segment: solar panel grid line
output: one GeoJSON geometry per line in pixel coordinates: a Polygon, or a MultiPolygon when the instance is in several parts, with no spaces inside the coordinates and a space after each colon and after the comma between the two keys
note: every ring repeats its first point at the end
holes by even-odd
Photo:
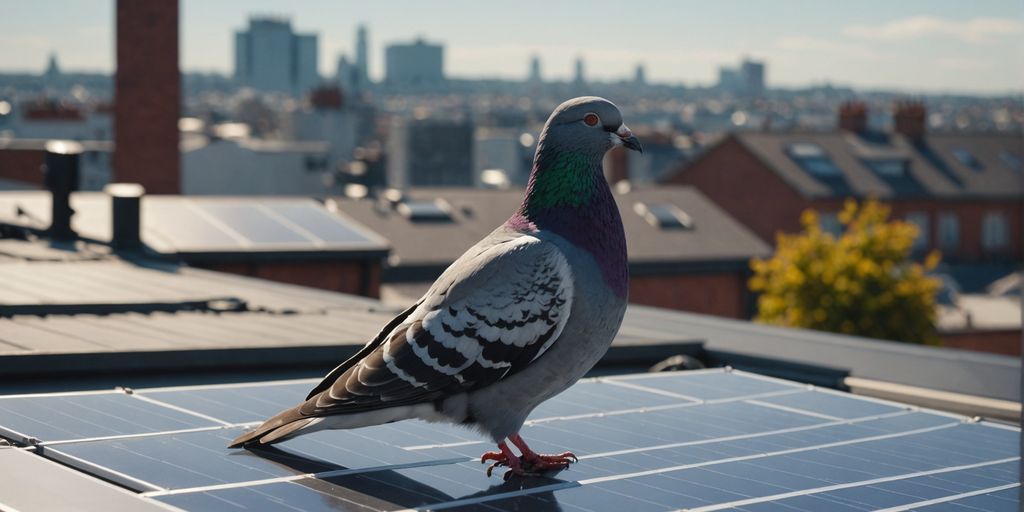
{"type": "Polygon", "coordinates": [[[809,411],[803,409],[765,402],[756,399],[754,400],[745,400],[744,403],[764,407],[766,407],[793,413],[822,419],[833,420],[840,420],[841,418],[835,416],[809,411]]]}
{"type": "Polygon", "coordinates": [[[746,434],[741,434],[690,441],[685,441],[653,446],[639,447],[584,455],[579,457],[580,460],[603,457],[608,457],[633,453],[637,453],[689,446],[694,446],[769,436],[783,434],[801,432],[842,425],[849,425],[910,414],[910,411],[895,411],[895,412],[852,419],[838,419],[834,421],[746,434]]]}
{"type": "Polygon", "coordinates": [[[264,204],[257,204],[256,207],[269,216],[309,240],[315,247],[320,248],[327,246],[326,241],[287,218],[283,215],[264,204]]]}
{"type": "Polygon", "coordinates": [[[183,201],[186,208],[193,212],[233,240],[242,247],[248,248],[254,246],[251,241],[240,233],[231,228],[228,224],[222,221],[215,216],[206,211],[192,200],[183,201]]]}
{"type": "Polygon", "coordinates": [[[553,484],[512,491],[491,495],[478,497],[464,498],[441,503],[433,504],[426,507],[398,509],[393,512],[417,512],[425,510],[441,510],[471,505],[483,504],[489,501],[494,501],[501,499],[513,498],[580,487],[579,482],[562,482],[564,483],[553,484]]]}
{"type": "Polygon", "coordinates": [[[530,426],[555,421],[569,421],[579,419],[593,418],[626,414],[638,414],[704,405],[720,404],[751,399],[772,397],[805,392],[803,389],[794,389],[761,393],[736,397],[705,400],[698,402],[689,402],[625,409],[621,409],[604,412],[577,414],[578,415],[557,416],[527,420],[523,425],[530,426]]]}
{"type": "Polygon", "coordinates": [[[45,449],[40,446],[36,453],[50,459],[78,469],[89,468],[87,472],[126,488],[134,490],[155,491],[165,490],[165,488],[152,483],[115,470],[63,452],[58,449],[52,448],[45,449]]]}
{"type": "MultiPolygon", "coordinates": [[[[733,373],[746,376],[758,374],[750,374],[727,366],[725,367],[719,367],[696,369],[681,371],[669,371],[659,372],[637,373],[622,375],[592,377],[580,380],[602,381],[606,380],[621,381],[628,381],[652,379],[677,378],[685,374],[685,377],[691,377],[712,374],[728,374],[733,373]]],[[[780,379],[771,379],[774,383],[785,385],[789,387],[806,387],[806,385],[780,379]]]]}
{"type": "Polygon", "coordinates": [[[314,384],[318,383],[323,379],[317,378],[299,378],[295,379],[285,379],[269,381],[224,383],[218,384],[208,384],[186,385],[144,388],[140,388],[134,389],[135,393],[141,394],[161,392],[189,391],[215,389],[245,388],[271,386],[295,384],[314,384]]]}
{"type": "Polygon", "coordinates": [[[84,390],[72,391],[52,392],[30,393],[22,393],[16,394],[0,395],[0,403],[4,400],[32,398],[57,397],[85,396],[111,394],[121,394],[122,392],[116,389],[102,389],[100,390],[84,390]]]}
{"type": "MultiPolygon", "coordinates": [[[[925,408],[894,401],[866,395],[852,393],[821,386],[806,384],[805,386],[818,392],[846,398],[855,397],[859,400],[865,401],[887,406],[896,407],[959,419],[966,419],[963,415],[955,413],[943,411],[937,409],[925,408]]],[[[755,379],[782,384],[789,382],[781,379],[741,370],[730,369],[736,374],[755,379]]],[[[1012,430],[1020,430],[1015,427],[1008,427],[1012,430]]]]}
{"type": "MultiPolygon", "coordinates": [[[[952,423],[900,432],[859,438],[835,442],[777,451],[728,458],[627,473],[583,479],[576,481],[580,486],[596,485],[601,483],[667,473],[728,463],[766,458],[776,456],[809,451],[886,439],[890,439],[929,432],[957,426],[960,422],[952,423]]],[[[432,511],[470,504],[475,504],[527,494],[531,494],[542,488],[534,488],[525,493],[517,492],[513,496],[508,493],[500,493],[479,497],[472,500],[456,501],[432,505],[429,507],[432,511]]]]}
{"type": "Polygon", "coordinates": [[[448,443],[444,443],[423,445],[401,446],[398,447],[406,450],[413,451],[440,448],[446,448],[479,444],[483,444],[486,442],[481,440],[482,441],[465,441],[448,443]]]}
{"type": "MultiPolygon", "coordinates": [[[[91,437],[37,442],[38,446],[57,446],[67,444],[130,439],[187,433],[221,430],[243,426],[254,426],[260,423],[258,421],[245,424],[219,425],[215,426],[197,427],[182,429],[161,431],[129,434],[122,434],[106,436],[97,436],[91,437]]],[[[2,433],[2,427],[0,427],[0,433],[2,433]]]]}
{"type": "Polygon", "coordinates": [[[128,394],[133,398],[157,405],[180,412],[220,424],[226,427],[236,426],[230,422],[188,409],[164,402],[147,396],[138,395],[133,392],[128,394]]]}
{"type": "Polygon", "coordinates": [[[447,458],[378,466],[363,468],[342,469],[310,473],[306,473],[248,481],[235,482],[174,489],[158,489],[139,493],[144,497],[154,497],[214,491],[219,490],[259,486],[277,483],[290,482],[307,478],[321,479],[390,470],[398,470],[460,463],[476,459],[458,458],[447,458]]]}
{"type": "Polygon", "coordinates": [[[616,381],[609,378],[606,382],[613,385],[644,391],[664,396],[686,400],[696,403],[703,403],[703,400],[698,398],[682,394],[670,392],[621,381],[616,381]]]}
{"type": "Polygon", "coordinates": [[[899,506],[876,510],[875,512],[902,512],[920,509],[922,507],[947,503],[965,498],[1003,491],[1020,487],[1022,484],[1018,482],[982,489],[957,494],[945,497],[926,500],[899,506]]]}
{"type": "MultiPolygon", "coordinates": [[[[727,459],[661,469],[653,471],[638,472],[624,475],[614,475],[578,481],[581,485],[585,485],[634,477],[640,475],[679,470],[745,460],[749,460],[777,455],[819,450],[823,447],[848,444],[857,442],[902,436],[945,428],[957,425],[958,424],[947,424],[938,428],[934,427],[878,436],[863,437],[839,442],[822,444],[802,447],[794,450],[780,451],[773,453],[727,459]]],[[[428,462],[424,465],[448,464],[476,460],[472,458],[428,462]]],[[[181,494],[199,491],[193,488],[174,489],[174,494],[181,494]]],[[[237,482],[229,484],[223,488],[242,487],[253,482],[237,482]]],[[[505,493],[494,498],[482,497],[481,500],[486,501],[510,498],[505,493]]],[[[261,483],[271,483],[277,480],[260,480],[261,483]]],[[[318,477],[327,477],[335,473],[329,474],[317,474],[318,477]]],[[[910,414],[907,412],[901,411],[891,415],[902,414],[910,414]]],[[[206,487],[200,487],[204,490],[211,490],[206,487]]],[[[360,472],[368,470],[361,469],[355,471],[360,472]]],[[[393,468],[393,466],[384,466],[384,468],[393,468]]],[[[220,489],[223,485],[215,487],[220,489]]],[[[465,502],[457,502],[461,505],[465,502]]],[[[440,508],[450,508],[446,506],[440,508]]]]}
{"type": "Polygon", "coordinates": [[[883,483],[913,478],[954,472],[1006,463],[1020,460],[1020,457],[1009,457],[1001,459],[924,471],[838,484],[778,494],[728,502],[707,506],[685,509],[689,512],[708,512],[739,507],[752,504],[770,502],[791,497],[802,496],[833,491],[843,489],[868,486],[883,483]]]}

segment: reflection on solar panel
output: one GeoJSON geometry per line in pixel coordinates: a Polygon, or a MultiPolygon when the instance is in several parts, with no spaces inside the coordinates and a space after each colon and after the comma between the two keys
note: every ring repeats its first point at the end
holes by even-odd
{"type": "Polygon", "coordinates": [[[487,478],[476,458],[491,446],[475,433],[452,426],[411,421],[353,430],[319,432],[255,451],[229,450],[224,447],[235,435],[302,397],[315,380],[170,388],[117,392],[0,397],[0,421],[8,438],[41,438],[36,453],[132,488],[144,497],[189,510],[339,510],[390,510],[408,508],[463,510],[805,510],[937,510],[957,505],[993,511],[1018,509],[1017,489],[1020,485],[1018,429],[792,383],[737,371],[706,370],[689,372],[636,375],[585,380],[535,410],[522,433],[538,451],[573,450],[582,460],[566,471],[530,479],[487,478]],[[78,416],[88,409],[98,416],[78,416]]]}

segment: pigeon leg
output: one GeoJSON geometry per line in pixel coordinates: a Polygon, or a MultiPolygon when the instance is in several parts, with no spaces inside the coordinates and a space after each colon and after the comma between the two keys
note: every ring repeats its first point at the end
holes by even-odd
{"type": "Polygon", "coordinates": [[[519,457],[513,453],[504,441],[497,444],[500,451],[496,452],[486,452],[481,457],[481,463],[485,463],[489,460],[496,461],[488,467],[486,471],[487,476],[490,477],[495,467],[506,466],[510,468],[505,474],[503,478],[508,479],[511,474],[522,476],[529,475],[523,468],[519,457]]]}
{"type": "Polygon", "coordinates": [[[567,469],[571,463],[578,462],[578,458],[571,452],[566,451],[560,454],[538,454],[530,449],[518,433],[509,437],[509,439],[522,453],[521,461],[524,468],[531,473],[535,473],[550,470],[556,470],[567,469]]]}

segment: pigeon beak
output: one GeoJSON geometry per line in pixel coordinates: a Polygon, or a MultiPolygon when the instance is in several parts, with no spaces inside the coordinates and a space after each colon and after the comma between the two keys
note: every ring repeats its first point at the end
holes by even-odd
{"type": "Polygon", "coordinates": [[[622,145],[631,150],[637,151],[641,153],[643,152],[642,146],[637,138],[632,133],[630,129],[623,123],[616,131],[615,133],[619,138],[622,145]]]}

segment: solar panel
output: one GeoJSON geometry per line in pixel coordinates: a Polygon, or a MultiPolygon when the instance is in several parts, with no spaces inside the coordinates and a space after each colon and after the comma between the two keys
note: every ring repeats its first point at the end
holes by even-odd
{"type": "Polygon", "coordinates": [[[258,204],[226,202],[217,203],[211,202],[198,202],[197,206],[216,220],[242,236],[254,245],[267,244],[290,244],[302,243],[309,244],[311,240],[275,218],[265,209],[258,204]]]}
{"type": "Polygon", "coordinates": [[[268,202],[264,205],[274,213],[286,219],[302,230],[325,242],[334,243],[373,242],[368,236],[345,221],[336,214],[331,214],[318,205],[301,203],[268,202]]]}
{"type": "Polygon", "coordinates": [[[188,510],[307,510],[427,508],[441,510],[748,510],[898,510],[979,507],[985,510],[1016,510],[1019,483],[1019,429],[783,381],[742,372],[716,370],[609,377],[585,380],[536,409],[521,432],[537,451],[573,450],[582,459],[568,470],[536,478],[504,480],[486,476],[477,458],[492,445],[474,432],[454,426],[411,421],[344,431],[322,431],[259,450],[227,450],[226,443],[245,429],[303,398],[315,380],[166,388],[91,394],[40,395],[0,398],[0,426],[42,439],[37,453],[123,485],[150,499],[188,510]],[[72,411],[95,409],[103,418],[55,416],[55,406],[72,411]],[[113,421],[114,434],[96,427],[113,421]],[[157,410],[137,411],[130,402],[157,410]]]}

